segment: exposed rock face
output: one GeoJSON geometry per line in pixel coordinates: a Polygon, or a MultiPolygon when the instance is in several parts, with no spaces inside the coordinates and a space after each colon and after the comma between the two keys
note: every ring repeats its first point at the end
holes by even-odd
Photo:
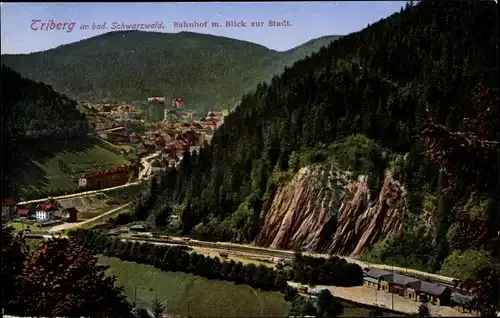
{"type": "Polygon", "coordinates": [[[365,176],[361,176],[356,180],[350,180],[349,173],[340,174],[308,168],[302,168],[292,181],[279,188],[269,210],[264,224],[255,242],[259,245],[273,248],[286,249],[298,249],[310,251],[327,252],[343,255],[356,255],[379,240],[399,231],[402,229],[404,213],[406,213],[406,193],[403,187],[387,172],[377,200],[370,201],[370,194],[365,176]],[[319,183],[318,179],[327,180],[319,183]]]}

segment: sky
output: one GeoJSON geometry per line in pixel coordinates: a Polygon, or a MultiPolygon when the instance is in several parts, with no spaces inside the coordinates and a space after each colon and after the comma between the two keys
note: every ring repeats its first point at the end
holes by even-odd
{"type": "Polygon", "coordinates": [[[388,16],[397,11],[405,4],[401,1],[303,2],[244,2],[168,3],[22,3],[1,3],[1,54],[28,53],[42,51],[112,31],[113,24],[118,25],[144,24],[159,25],[164,28],[150,29],[150,31],[174,33],[188,31],[218,35],[257,43],[278,51],[287,50],[315,38],[327,35],[344,35],[361,30],[368,25],[388,16]],[[207,27],[174,27],[174,22],[207,22],[207,27]],[[226,27],[225,22],[245,20],[247,27],[226,27]],[[281,21],[288,20],[289,26],[271,27],[267,24],[269,20],[281,21]],[[41,30],[41,23],[48,22],[53,19],[53,30],[41,30]],[[261,27],[252,27],[251,22],[265,22],[261,27]],[[92,29],[92,25],[99,26],[105,24],[107,29],[92,29]],[[219,22],[222,27],[215,28],[211,27],[212,22],[219,22]],[[81,29],[82,24],[88,25],[88,29],[81,29]],[[68,23],[63,30],[64,22],[68,23]],[[59,22],[60,30],[56,27],[59,22]]]}

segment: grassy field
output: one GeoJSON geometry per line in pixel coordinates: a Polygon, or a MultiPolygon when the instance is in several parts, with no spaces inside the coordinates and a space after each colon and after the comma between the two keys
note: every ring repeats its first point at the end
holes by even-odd
{"type": "Polygon", "coordinates": [[[39,249],[41,242],[42,244],[43,239],[33,238],[31,238],[26,240],[26,244],[28,245],[30,252],[33,252],[39,249]]]}
{"type": "Polygon", "coordinates": [[[98,219],[84,224],[78,227],[85,229],[89,229],[95,226],[101,225],[106,223],[109,219],[117,217],[119,214],[124,213],[129,213],[131,208],[132,207],[128,206],[118,210],[114,213],[109,214],[98,219]]]}
{"type": "Polygon", "coordinates": [[[13,228],[17,232],[27,229],[29,227],[31,231],[32,234],[38,233],[42,234],[47,232],[47,229],[51,227],[49,227],[45,228],[41,227],[37,224],[30,223],[16,222],[10,222],[8,225],[13,228]]]}
{"type": "MultiPolygon", "coordinates": [[[[284,301],[283,295],[277,292],[267,292],[257,291],[246,285],[238,285],[228,282],[207,279],[189,274],[174,272],[163,272],[152,266],[123,261],[115,258],[100,256],[99,264],[109,265],[108,274],[117,276],[117,285],[124,287],[124,292],[132,303],[134,302],[134,292],[136,287],[136,301],[138,307],[150,308],[156,293],[166,306],[168,314],[188,316],[188,301],[189,299],[189,315],[193,317],[286,317],[289,310],[289,304],[284,301]]],[[[343,317],[367,317],[372,308],[354,303],[342,301],[344,309],[343,317]]],[[[385,312],[383,316],[394,317],[403,316],[400,314],[394,314],[385,312]]]]}
{"type": "Polygon", "coordinates": [[[117,276],[117,284],[125,287],[125,293],[133,303],[134,299],[134,289],[137,288],[137,306],[149,308],[157,292],[159,298],[166,304],[168,313],[173,314],[187,316],[188,312],[188,300],[189,302],[189,315],[193,317],[284,317],[288,311],[288,306],[280,293],[255,291],[249,286],[214,280],[210,280],[200,277],[182,273],[163,272],[152,266],[122,261],[115,258],[101,257],[99,263],[110,265],[109,274],[117,276]]]}
{"type": "Polygon", "coordinates": [[[89,172],[109,169],[130,163],[125,158],[101,147],[96,144],[90,144],[71,151],[62,151],[51,154],[47,156],[34,158],[33,163],[18,179],[22,185],[22,192],[21,197],[29,192],[36,191],[40,193],[45,191],[49,192],[59,189],[67,189],[72,190],[78,187],[77,181],[80,176],[89,172]]]}

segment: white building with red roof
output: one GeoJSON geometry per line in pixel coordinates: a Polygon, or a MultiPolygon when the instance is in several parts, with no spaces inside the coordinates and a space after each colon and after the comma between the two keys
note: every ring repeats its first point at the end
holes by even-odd
{"type": "Polygon", "coordinates": [[[36,207],[36,211],[35,215],[37,220],[41,221],[45,221],[50,220],[54,217],[54,212],[59,210],[55,204],[51,203],[43,203],[45,204],[40,204],[36,207]]]}

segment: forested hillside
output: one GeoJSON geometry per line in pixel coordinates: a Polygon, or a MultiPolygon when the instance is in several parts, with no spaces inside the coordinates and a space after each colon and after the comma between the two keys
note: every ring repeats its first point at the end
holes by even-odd
{"type": "MultiPolygon", "coordinates": [[[[459,276],[456,271],[490,261],[491,252],[498,252],[498,187],[498,154],[497,105],[497,8],[493,2],[449,2],[428,0],[407,8],[360,31],[346,36],[286,69],[282,75],[274,77],[269,85],[260,83],[254,92],[243,96],[240,107],[226,119],[224,125],[216,132],[210,146],[191,156],[187,152],[177,170],[171,170],[160,184],[162,198],[156,207],[161,218],[172,212],[165,202],[173,202],[180,213],[184,232],[214,240],[252,241],[260,231],[278,187],[290,180],[301,166],[326,166],[336,171],[367,175],[374,202],[387,170],[405,187],[407,212],[400,216],[404,224],[402,231],[375,244],[364,256],[374,261],[397,264],[459,276]],[[477,262],[461,266],[459,262],[477,262]]],[[[332,210],[329,216],[335,218],[336,212],[332,210]]]]}
{"type": "Polygon", "coordinates": [[[42,160],[42,155],[49,155],[61,147],[70,151],[79,138],[86,137],[88,130],[88,124],[84,116],[76,108],[76,103],[68,98],[56,92],[49,86],[22,77],[16,72],[2,64],[2,115],[1,119],[2,139],[2,197],[4,198],[15,194],[17,186],[16,178],[28,165],[33,159],[42,160]]]}
{"type": "Polygon", "coordinates": [[[257,44],[218,36],[188,32],[172,34],[136,31],[121,31],[108,33],[41,52],[15,55],[2,55],[2,62],[28,78],[52,85],[57,91],[76,99],[97,99],[108,98],[127,101],[143,101],[152,96],[182,96],[188,107],[203,110],[219,107],[231,108],[240,99],[242,95],[259,83],[283,71],[283,67],[291,64],[334,40],[338,36],[329,36],[310,41],[290,51],[278,52],[257,44]]]}

